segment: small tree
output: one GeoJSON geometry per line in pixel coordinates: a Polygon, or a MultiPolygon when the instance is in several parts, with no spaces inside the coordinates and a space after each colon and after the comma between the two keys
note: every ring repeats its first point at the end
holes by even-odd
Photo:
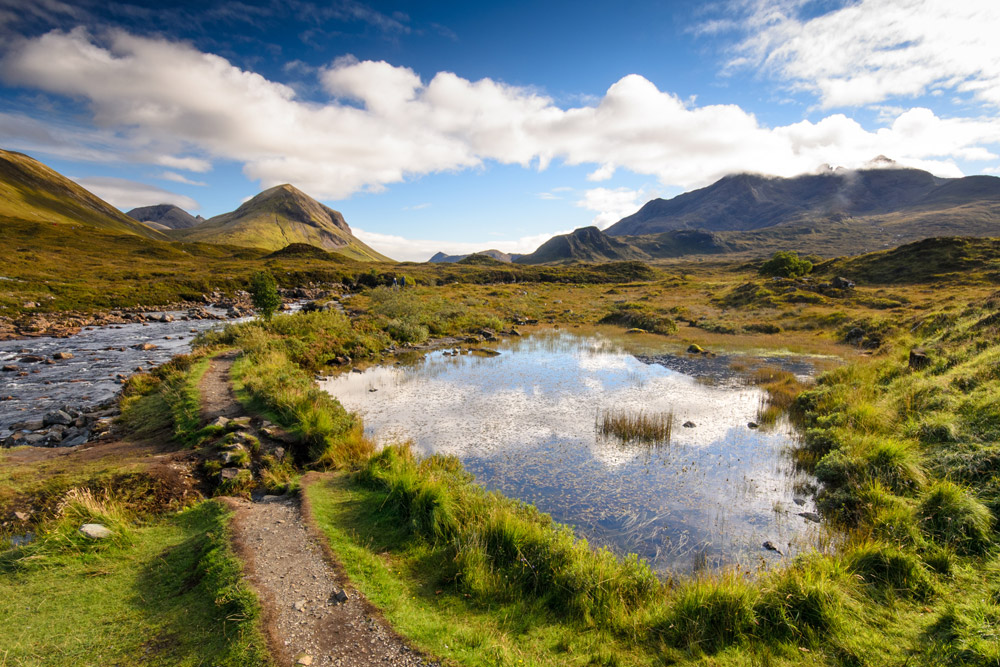
{"type": "Polygon", "coordinates": [[[252,302],[257,312],[268,322],[281,304],[281,298],[278,292],[276,281],[268,271],[258,271],[252,275],[250,283],[250,292],[252,302]]]}
{"type": "Polygon", "coordinates": [[[797,253],[788,251],[779,251],[774,254],[772,258],[764,263],[759,270],[759,274],[767,276],[777,276],[790,278],[794,278],[805,275],[811,272],[813,266],[812,262],[798,257],[797,253]]]}

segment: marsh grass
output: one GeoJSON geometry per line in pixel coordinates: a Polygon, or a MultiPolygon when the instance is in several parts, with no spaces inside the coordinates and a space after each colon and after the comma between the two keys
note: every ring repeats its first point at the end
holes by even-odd
{"type": "Polygon", "coordinates": [[[595,424],[598,433],[606,437],[616,438],[620,442],[624,444],[632,443],[649,444],[669,444],[674,421],[674,415],[673,411],[651,413],[640,411],[607,408],[599,410],[596,417],[595,424]]]}

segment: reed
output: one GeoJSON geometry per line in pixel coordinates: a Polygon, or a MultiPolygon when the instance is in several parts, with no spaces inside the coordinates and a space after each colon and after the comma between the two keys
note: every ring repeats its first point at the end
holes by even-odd
{"type": "Polygon", "coordinates": [[[601,435],[615,437],[623,443],[669,443],[674,419],[673,411],[651,413],[619,409],[603,409],[598,412],[596,420],[596,428],[601,435]]]}

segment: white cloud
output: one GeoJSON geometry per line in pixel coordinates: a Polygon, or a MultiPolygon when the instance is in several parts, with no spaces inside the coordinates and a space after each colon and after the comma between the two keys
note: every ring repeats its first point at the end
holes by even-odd
{"type": "Polygon", "coordinates": [[[913,97],[948,89],[968,94],[988,104],[1000,106],[1000,39],[996,38],[1000,20],[1000,4],[994,0],[861,0],[812,18],[802,19],[797,16],[805,2],[773,2],[758,0],[744,23],[749,33],[737,55],[729,64],[732,69],[751,65],[767,68],[792,81],[798,87],[818,94],[823,107],[859,106],[899,97],[913,97]]]}
{"type": "Polygon", "coordinates": [[[164,171],[157,176],[158,179],[166,180],[188,185],[197,186],[207,186],[207,183],[200,181],[195,181],[175,172],[168,171],[164,171]]]}
{"type": "Polygon", "coordinates": [[[158,187],[125,179],[109,177],[89,177],[85,178],[71,178],[76,182],[102,199],[123,210],[129,210],[137,207],[162,204],[173,204],[189,211],[198,210],[200,206],[197,201],[189,197],[168,191],[158,187]]]}
{"type": "Polygon", "coordinates": [[[409,206],[404,206],[403,210],[413,211],[418,210],[422,210],[430,207],[433,205],[429,202],[426,202],[418,204],[409,206]]]}
{"type": "Polygon", "coordinates": [[[658,88],[644,77],[629,74],[613,84],[598,102],[564,110],[539,92],[487,79],[472,81],[444,71],[425,82],[412,69],[342,57],[316,74],[330,99],[320,102],[300,100],[294,90],[187,45],[115,32],[103,44],[81,29],[69,33],[53,32],[21,43],[0,61],[0,75],[9,83],[88,100],[98,133],[111,133],[135,155],[175,170],[208,171],[212,158],[242,162],[245,174],[265,187],[290,182],[317,198],[339,200],[359,191],[378,191],[390,184],[429,173],[478,167],[489,161],[545,169],[554,159],[570,165],[593,165],[592,179],[607,177],[617,168],[655,177],[665,186],[697,187],[739,170],[789,176],[809,171],[823,162],[855,168],[879,154],[944,175],[957,175],[956,160],[992,160],[990,147],[1000,142],[1000,118],[940,118],[927,109],[910,109],[887,120],[887,125],[871,132],[843,114],[776,127],[763,126],[754,115],[735,105],[699,105],[658,88]]]}
{"type": "Polygon", "coordinates": [[[593,224],[603,230],[624,217],[636,212],[649,197],[644,189],[637,190],[621,187],[616,189],[598,188],[585,190],[583,199],[577,201],[575,205],[598,213],[593,220],[593,224]]]}
{"type": "Polygon", "coordinates": [[[452,241],[409,239],[401,236],[366,231],[352,226],[353,232],[360,240],[380,252],[397,260],[423,262],[438,252],[443,252],[450,255],[461,254],[469,254],[490,249],[496,249],[503,252],[524,254],[531,253],[553,236],[570,232],[562,231],[551,234],[532,235],[509,241],[457,242],[452,241]]]}

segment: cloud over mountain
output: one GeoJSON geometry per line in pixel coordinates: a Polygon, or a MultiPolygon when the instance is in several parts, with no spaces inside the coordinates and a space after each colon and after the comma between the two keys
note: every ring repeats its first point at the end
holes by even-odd
{"type": "MultiPolygon", "coordinates": [[[[474,81],[443,71],[426,81],[410,68],[340,57],[316,73],[325,97],[305,100],[290,87],[179,42],[139,37],[118,30],[98,37],[80,28],[70,32],[55,31],[17,43],[0,61],[0,76],[8,83],[87,101],[97,133],[119,150],[128,145],[132,158],[177,169],[206,170],[214,159],[242,162],[244,173],[265,187],[289,181],[323,199],[339,199],[430,173],[473,168],[490,161],[544,169],[554,162],[595,166],[595,178],[607,178],[616,168],[656,177],[664,186],[702,186],[728,173],[747,170],[785,176],[806,172],[825,162],[856,168],[876,154],[890,155],[901,164],[926,169],[943,176],[960,176],[953,159],[980,160],[996,158],[990,147],[1000,142],[1000,121],[995,118],[941,118],[921,107],[900,113],[886,126],[871,132],[843,114],[770,128],[736,104],[697,106],[635,74],[621,78],[594,104],[564,109],[540,92],[484,78],[474,81]]],[[[59,138],[37,131],[22,149],[59,138]]],[[[92,136],[88,149],[99,155],[102,141],[92,136]]]]}

